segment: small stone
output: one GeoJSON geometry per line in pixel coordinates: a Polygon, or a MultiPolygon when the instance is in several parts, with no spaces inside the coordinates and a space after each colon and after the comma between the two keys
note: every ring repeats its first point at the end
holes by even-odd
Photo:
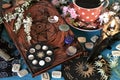
{"type": "Polygon", "coordinates": [[[50,16],[49,18],[48,16],[48,21],[51,23],[57,23],[59,19],[57,16],[50,16]]]}
{"type": "Polygon", "coordinates": [[[34,47],[38,50],[41,49],[41,45],[38,44],[34,47]]]}
{"type": "Polygon", "coordinates": [[[49,50],[45,53],[50,56],[51,55],[54,53],[50,50],[49,50]]]}
{"type": "Polygon", "coordinates": [[[63,24],[59,26],[59,30],[62,31],[67,31],[71,28],[66,24],[63,24]]]}
{"type": "Polygon", "coordinates": [[[51,60],[51,58],[50,57],[46,57],[45,60],[46,62],[50,62],[51,60]]]}
{"type": "Polygon", "coordinates": [[[87,42],[86,41],[86,37],[79,37],[77,38],[78,42],[83,43],[87,42]]]}
{"type": "Polygon", "coordinates": [[[40,60],[39,63],[40,66],[44,66],[45,65],[45,61],[44,60],[40,60]]]}
{"type": "Polygon", "coordinates": [[[69,46],[66,51],[67,55],[71,56],[75,54],[77,52],[77,48],[73,46],[69,46]]]}
{"type": "Polygon", "coordinates": [[[29,52],[32,53],[36,52],[35,51],[35,49],[34,48],[30,48],[29,52]]]}
{"type": "Polygon", "coordinates": [[[52,78],[61,78],[62,76],[62,72],[60,71],[52,71],[52,78]]]}
{"type": "Polygon", "coordinates": [[[119,43],[116,47],[117,50],[120,50],[120,45],[119,43]]]}
{"type": "Polygon", "coordinates": [[[32,63],[34,65],[35,65],[39,62],[37,60],[33,60],[32,63]]]}
{"type": "Polygon", "coordinates": [[[50,80],[50,76],[49,76],[48,72],[44,72],[46,73],[42,73],[41,76],[41,80],[50,80]]]}
{"type": "Polygon", "coordinates": [[[11,4],[7,3],[6,4],[2,4],[2,8],[5,9],[9,8],[10,6],[11,8],[11,4]]]}
{"type": "Polygon", "coordinates": [[[95,43],[99,37],[95,35],[96,36],[92,36],[91,38],[91,41],[95,43]]]}
{"type": "Polygon", "coordinates": [[[20,64],[13,64],[12,67],[12,72],[18,72],[20,69],[20,64]]]}
{"type": "Polygon", "coordinates": [[[48,48],[48,46],[44,45],[42,47],[43,50],[47,50],[48,48]]]}
{"type": "Polygon", "coordinates": [[[94,45],[92,42],[87,42],[86,44],[85,42],[85,47],[88,49],[93,49],[94,45]]]}
{"type": "Polygon", "coordinates": [[[17,72],[17,74],[19,77],[23,77],[28,74],[28,71],[26,69],[22,69],[24,70],[19,70],[21,71],[17,72]]]}
{"type": "Polygon", "coordinates": [[[28,59],[30,60],[33,60],[34,58],[34,56],[32,55],[28,55],[28,59]]]}
{"type": "Polygon", "coordinates": [[[17,5],[21,5],[21,4],[25,3],[25,0],[19,0],[17,3],[17,5]]]}
{"type": "Polygon", "coordinates": [[[116,50],[114,50],[113,52],[112,50],[112,55],[115,56],[119,57],[120,55],[120,51],[116,50]]]}

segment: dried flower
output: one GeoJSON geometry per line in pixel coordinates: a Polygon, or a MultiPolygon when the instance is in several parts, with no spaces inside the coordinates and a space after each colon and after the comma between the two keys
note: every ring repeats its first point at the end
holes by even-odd
{"type": "Polygon", "coordinates": [[[110,22],[109,21],[110,14],[109,16],[108,12],[106,12],[102,14],[99,16],[100,25],[102,25],[104,23],[110,22]]]}
{"type": "Polygon", "coordinates": [[[112,54],[107,54],[107,58],[109,59],[109,63],[111,68],[114,68],[119,65],[118,64],[119,57],[115,56],[110,55],[112,54]]]}
{"type": "Polygon", "coordinates": [[[74,8],[70,8],[69,7],[68,12],[70,15],[70,17],[76,19],[77,17],[77,16],[76,12],[74,8]]]}
{"type": "Polygon", "coordinates": [[[104,64],[100,61],[95,61],[95,66],[98,67],[102,67],[103,65],[104,64]]]}
{"type": "Polygon", "coordinates": [[[61,4],[67,4],[69,1],[70,0],[59,0],[61,4]]]}
{"type": "Polygon", "coordinates": [[[63,14],[65,17],[68,13],[69,6],[68,8],[68,6],[64,6],[63,9],[63,14]]]}
{"type": "Polygon", "coordinates": [[[118,12],[120,9],[120,4],[118,2],[114,2],[116,3],[113,3],[112,8],[115,12],[118,12]]]}
{"type": "Polygon", "coordinates": [[[58,7],[56,6],[60,6],[60,1],[58,0],[52,0],[51,2],[54,6],[58,7]]]}
{"type": "Polygon", "coordinates": [[[59,7],[65,5],[70,1],[68,0],[52,0],[51,2],[54,6],[59,7]]]}
{"type": "Polygon", "coordinates": [[[27,16],[26,15],[26,19],[23,19],[24,29],[25,32],[27,36],[26,37],[29,44],[30,44],[30,40],[33,38],[30,36],[30,34],[32,23],[32,18],[27,16]]]}
{"type": "Polygon", "coordinates": [[[74,8],[72,8],[69,6],[64,6],[63,9],[63,15],[65,16],[69,15],[71,17],[69,18],[76,19],[78,15],[77,14],[74,8]]]}

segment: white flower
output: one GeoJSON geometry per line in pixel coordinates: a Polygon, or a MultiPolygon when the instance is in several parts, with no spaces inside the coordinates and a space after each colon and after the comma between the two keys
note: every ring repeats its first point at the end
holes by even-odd
{"type": "Polygon", "coordinates": [[[20,7],[16,7],[15,10],[16,12],[20,13],[21,12],[21,8],[20,7]]]}
{"type": "Polygon", "coordinates": [[[17,18],[17,23],[21,23],[22,25],[22,22],[20,18],[17,18]]]}
{"type": "Polygon", "coordinates": [[[20,28],[22,26],[18,23],[15,23],[15,29],[16,33],[20,28]]]}
{"type": "Polygon", "coordinates": [[[102,14],[99,16],[100,25],[102,25],[104,23],[108,23],[109,21],[110,14],[109,16],[108,12],[106,12],[102,14]]]}
{"type": "Polygon", "coordinates": [[[62,12],[63,10],[63,16],[65,16],[69,13],[68,12],[69,7],[65,6],[64,5],[62,12]]]}
{"type": "Polygon", "coordinates": [[[98,70],[98,73],[100,73],[102,77],[101,76],[101,80],[108,80],[108,76],[106,75],[104,70],[100,68],[96,69],[98,70]]]}
{"type": "Polygon", "coordinates": [[[26,17],[26,19],[23,19],[23,23],[28,26],[32,26],[32,18],[30,17],[26,17]]]}
{"type": "Polygon", "coordinates": [[[116,13],[112,11],[110,11],[107,13],[111,16],[117,15],[116,14],[116,13]]]}
{"type": "Polygon", "coordinates": [[[120,19],[117,15],[115,18],[115,20],[118,21],[116,22],[120,24],[120,19]]]}
{"type": "Polygon", "coordinates": [[[23,5],[22,3],[22,8],[24,8],[25,6],[25,8],[29,6],[30,4],[30,2],[26,1],[25,1],[23,5]]]}
{"type": "Polygon", "coordinates": [[[25,18],[23,17],[23,13],[19,13],[18,17],[21,19],[25,18]]]}
{"type": "Polygon", "coordinates": [[[102,74],[100,75],[103,76],[105,75],[105,71],[102,69],[98,68],[97,71],[98,69],[98,73],[102,74]]]}
{"type": "Polygon", "coordinates": [[[68,4],[66,3],[70,0],[60,0],[60,3],[63,4],[68,4]]]}
{"type": "Polygon", "coordinates": [[[109,63],[111,68],[116,68],[114,67],[118,66],[118,58],[117,57],[109,60],[111,61],[109,63]]]}
{"type": "Polygon", "coordinates": [[[6,22],[9,22],[8,18],[8,14],[4,14],[6,15],[2,18],[4,18],[6,22]]]}
{"type": "Polygon", "coordinates": [[[13,14],[9,13],[8,14],[8,21],[12,21],[11,20],[16,18],[13,14]]]}
{"type": "Polygon", "coordinates": [[[108,76],[104,75],[105,76],[102,76],[101,80],[108,80],[108,76]]]}
{"type": "Polygon", "coordinates": [[[31,36],[27,36],[27,40],[29,41],[33,38],[31,36]]]}
{"type": "Polygon", "coordinates": [[[23,19],[24,29],[25,32],[27,36],[26,37],[29,44],[31,39],[32,39],[30,35],[31,28],[32,24],[32,18],[27,16],[26,19],[23,19]]]}
{"type": "Polygon", "coordinates": [[[115,2],[113,5],[112,9],[117,12],[120,10],[120,6],[118,2],[115,2]]]}
{"type": "Polygon", "coordinates": [[[95,61],[95,66],[98,67],[102,67],[103,65],[104,64],[100,61],[95,61]]]}

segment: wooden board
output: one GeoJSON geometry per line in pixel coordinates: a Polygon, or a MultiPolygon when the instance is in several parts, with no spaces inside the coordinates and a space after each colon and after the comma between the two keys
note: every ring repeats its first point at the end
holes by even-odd
{"type": "MultiPolygon", "coordinates": [[[[33,77],[42,73],[62,63],[75,57],[80,55],[82,53],[81,51],[81,47],[75,38],[72,44],[68,45],[64,43],[65,37],[69,35],[74,36],[71,30],[64,32],[59,30],[59,25],[63,24],[67,24],[65,22],[55,8],[46,0],[40,0],[40,2],[32,4],[28,9],[28,10],[25,11],[24,16],[24,17],[30,13],[33,21],[32,24],[31,30],[30,34],[32,38],[31,43],[32,44],[28,44],[28,42],[26,40],[26,33],[25,35],[23,24],[17,34],[13,31],[16,20],[12,20],[11,22],[4,22],[6,29],[7,30],[9,35],[15,44],[18,50],[19,50],[27,65],[32,74],[33,77]],[[54,49],[55,59],[53,63],[49,66],[47,67],[42,69],[31,66],[28,62],[26,57],[26,53],[30,46],[39,42],[43,42],[48,45],[54,48],[58,48],[56,49],[54,49]],[[77,54],[76,54],[72,56],[67,56],[66,54],[66,50],[70,45],[76,46],[78,50],[77,54]],[[56,23],[52,23],[48,22],[48,18],[49,16],[53,16],[55,15],[59,17],[59,21],[56,23]]],[[[13,12],[15,7],[13,7],[9,9],[4,13],[8,13],[13,12]]]]}

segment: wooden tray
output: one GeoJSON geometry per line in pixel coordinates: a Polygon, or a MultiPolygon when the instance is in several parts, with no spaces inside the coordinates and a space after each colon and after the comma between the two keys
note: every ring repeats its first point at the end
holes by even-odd
{"type": "MultiPolygon", "coordinates": [[[[32,4],[28,9],[28,10],[25,11],[24,16],[24,17],[29,13],[30,13],[33,20],[30,35],[31,33],[32,41],[31,39],[31,44],[28,44],[27,40],[26,42],[26,33],[25,35],[23,24],[17,34],[13,31],[15,22],[17,20],[13,20],[10,22],[4,22],[7,32],[8,30],[9,35],[15,44],[17,48],[21,54],[25,61],[28,67],[31,72],[33,77],[40,74],[45,71],[50,69],[62,63],[75,57],[80,55],[82,53],[81,51],[81,47],[75,39],[74,40],[72,43],[73,44],[68,45],[64,43],[64,41],[65,37],[69,35],[74,36],[71,30],[64,32],[59,30],[59,25],[64,24],[65,24],[65,22],[55,8],[46,0],[40,0],[40,2],[32,4]],[[49,66],[45,68],[41,69],[34,67],[29,64],[27,60],[26,53],[30,46],[39,42],[43,42],[48,45],[52,47],[52,48],[56,48],[58,49],[54,49],[55,59],[53,63],[49,66]],[[67,56],[66,53],[66,49],[71,45],[76,46],[78,50],[77,54],[76,54],[72,56],[67,56]],[[59,21],[56,23],[49,23],[47,19],[48,19],[49,16],[53,16],[55,15],[59,17],[59,21]]],[[[15,7],[13,7],[9,9],[4,13],[8,13],[13,12],[15,7]]]]}

